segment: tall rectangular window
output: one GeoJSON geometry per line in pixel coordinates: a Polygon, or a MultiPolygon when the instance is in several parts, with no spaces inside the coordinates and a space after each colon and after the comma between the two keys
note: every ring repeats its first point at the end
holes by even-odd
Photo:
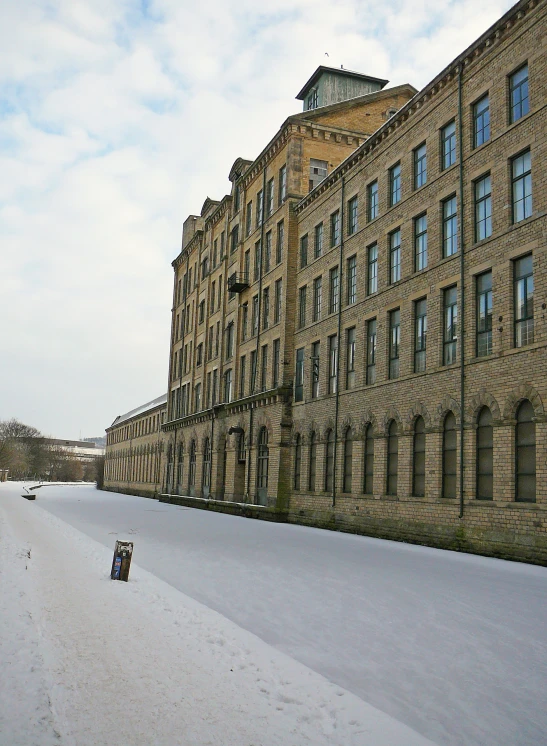
{"type": "Polygon", "coordinates": [[[272,384],[273,388],[279,387],[280,379],[279,375],[280,371],[280,339],[276,339],[273,343],[273,361],[272,380],[272,384]]]}
{"type": "Polygon", "coordinates": [[[443,257],[449,257],[456,253],[458,249],[458,236],[457,213],[457,197],[454,195],[443,201],[442,206],[443,225],[442,226],[443,257]]]}
{"type": "MultiPolygon", "coordinates": [[[[212,406],[216,405],[218,398],[218,369],[214,369],[213,372],[212,395],[212,406]]],[[[186,390],[189,391],[189,388],[186,390]]]]}
{"type": "Polygon", "coordinates": [[[268,287],[263,289],[262,319],[262,326],[263,330],[267,330],[269,326],[270,314],[270,288],[268,287]]]}
{"type": "Polygon", "coordinates": [[[224,375],[224,400],[227,404],[232,401],[232,369],[228,369],[224,375]]]}
{"type": "Polygon", "coordinates": [[[377,335],[377,324],[376,319],[372,319],[367,322],[367,353],[366,376],[366,380],[367,386],[376,383],[376,357],[377,335]]]}
{"type": "Polygon", "coordinates": [[[378,216],[379,212],[379,204],[378,181],[376,180],[367,186],[367,220],[370,222],[378,216]]]}
{"type": "Polygon", "coordinates": [[[276,255],[276,264],[281,264],[283,256],[284,238],[284,221],[280,221],[277,225],[277,232],[276,255]]]}
{"type": "Polygon", "coordinates": [[[339,271],[337,266],[330,270],[329,275],[329,313],[336,313],[338,309],[339,281],[339,271]]]}
{"type": "Polygon", "coordinates": [[[487,356],[492,354],[492,272],[488,271],[476,277],[476,351],[477,357],[487,356]]]}
{"type": "MultiPolygon", "coordinates": [[[[232,230],[230,234],[230,251],[232,255],[237,249],[239,241],[239,225],[236,225],[232,230]]],[[[221,258],[222,260],[222,253],[221,258]]]]}
{"type": "Polygon", "coordinates": [[[230,322],[226,329],[226,340],[225,359],[229,359],[233,356],[234,338],[234,323],[230,322]]]}
{"type": "Polygon", "coordinates": [[[300,268],[306,267],[308,262],[308,234],[306,234],[300,238],[300,268]]]}
{"type": "Polygon", "coordinates": [[[457,286],[452,286],[444,291],[443,302],[444,318],[443,341],[443,365],[449,365],[456,362],[457,354],[457,321],[458,317],[457,296],[457,286]]]}
{"type": "Polygon", "coordinates": [[[249,236],[252,230],[252,201],[249,201],[247,205],[246,212],[246,235],[249,236]]]}
{"type": "Polygon", "coordinates": [[[294,399],[297,403],[303,401],[304,381],[304,348],[299,348],[296,352],[296,367],[295,376],[294,399]]]}
{"type": "Polygon", "coordinates": [[[414,188],[417,189],[426,184],[427,178],[427,157],[426,144],[424,143],[414,150],[414,188]]]}
{"type": "Polygon", "coordinates": [[[274,323],[279,323],[281,318],[282,302],[282,279],[278,279],[275,283],[275,294],[274,317],[274,323]]]}
{"type": "Polygon", "coordinates": [[[389,378],[394,379],[398,378],[400,373],[399,355],[400,347],[400,309],[395,310],[390,312],[389,317],[390,338],[389,339],[389,378]]]}
{"type": "Polygon", "coordinates": [[[529,150],[512,159],[511,165],[512,173],[512,209],[513,223],[519,222],[531,216],[532,212],[532,188],[531,165],[531,156],[529,150]]]}
{"type": "Polygon", "coordinates": [[[303,328],[306,323],[306,313],[307,291],[307,286],[304,286],[299,289],[299,301],[298,324],[298,328],[303,328]]]}
{"type": "Polygon", "coordinates": [[[353,389],[355,385],[355,363],[356,341],[356,331],[355,327],[349,328],[346,333],[346,389],[353,389]]]}
{"type": "Polygon", "coordinates": [[[487,94],[473,105],[473,144],[475,148],[490,140],[490,122],[489,99],[489,95],[487,94]]]}
{"type": "Polygon", "coordinates": [[[475,218],[475,241],[479,241],[489,237],[492,233],[492,215],[491,192],[491,176],[487,174],[475,182],[474,187],[474,196],[475,208],[474,212],[475,218]]]}
{"type": "Polygon", "coordinates": [[[217,264],[218,256],[218,239],[215,239],[213,243],[213,249],[212,264],[213,268],[215,268],[217,264]]]}
{"type": "Polygon", "coordinates": [[[251,333],[254,337],[258,332],[259,326],[259,296],[255,295],[252,300],[252,306],[251,329],[251,333]]]}
{"type": "Polygon", "coordinates": [[[255,242],[254,253],[254,275],[253,277],[254,281],[259,280],[261,267],[261,241],[259,240],[255,242]]]}
{"type": "Polygon", "coordinates": [[[262,346],[261,355],[261,390],[263,391],[267,390],[267,383],[268,361],[268,344],[262,346]]]}
{"type": "Polygon", "coordinates": [[[322,277],[319,277],[314,280],[313,287],[313,321],[318,321],[321,317],[322,295],[322,277]]]}
{"type": "Polygon", "coordinates": [[[367,294],[369,295],[376,292],[378,288],[377,279],[378,281],[378,247],[376,243],[368,247],[367,254],[367,294]]]}
{"type": "Polygon", "coordinates": [[[318,258],[322,255],[323,245],[323,224],[322,222],[315,226],[314,233],[314,258],[318,258]]]}
{"type": "Polygon", "coordinates": [[[242,341],[246,341],[248,332],[248,303],[246,302],[242,307],[242,325],[241,327],[242,341]]]}
{"type": "Polygon", "coordinates": [[[265,236],[265,241],[264,264],[264,272],[266,273],[270,271],[271,266],[272,244],[272,232],[268,231],[265,236]]]}
{"type": "Polygon", "coordinates": [[[319,341],[312,343],[311,366],[311,398],[314,399],[318,397],[319,393],[320,349],[320,342],[319,341]]]}
{"type": "Polygon", "coordinates": [[[415,309],[414,360],[414,373],[424,372],[426,368],[426,352],[427,330],[427,301],[425,298],[415,302],[414,311],[415,309]]]}
{"type": "Polygon", "coordinates": [[[250,255],[250,249],[245,251],[244,258],[244,266],[243,271],[244,275],[244,279],[248,282],[250,281],[250,262],[251,264],[250,255]]]}
{"type": "Polygon", "coordinates": [[[242,398],[245,396],[246,374],[246,357],[244,354],[240,359],[240,365],[239,388],[239,397],[242,398]]]}
{"type": "Polygon", "coordinates": [[[528,68],[528,65],[526,64],[510,76],[509,80],[510,100],[510,123],[514,123],[529,112],[528,68]]]}
{"type": "Polygon", "coordinates": [[[533,256],[530,254],[519,259],[514,262],[514,308],[515,330],[515,347],[520,347],[534,343],[534,310],[533,306],[534,290],[533,267],[533,256]]]}
{"type": "MultiPolygon", "coordinates": [[[[226,236],[225,231],[222,231],[221,234],[220,258],[223,259],[225,255],[226,245],[226,236]]],[[[232,234],[235,230],[235,241],[237,246],[239,235],[239,224],[233,228],[232,234]]]]}
{"type": "Polygon", "coordinates": [[[401,200],[402,187],[401,180],[401,164],[399,162],[389,169],[389,202],[390,206],[393,206],[401,200]]]}
{"type": "Polygon", "coordinates": [[[390,283],[393,284],[401,279],[401,232],[399,228],[389,235],[390,261],[390,283]]]}
{"type": "Polygon", "coordinates": [[[285,200],[287,192],[287,180],[286,165],[283,165],[279,172],[279,204],[281,205],[284,200],[285,200]]]}
{"type": "Polygon", "coordinates": [[[273,214],[274,208],[274,178],[271,178],[267,184],[267,190],[266,209],[268,217],[273,214]]]}
{"type": "Polygon", "coordinates": [[[250,394],[255,393],[256,387],[257,361],[257,355],[256,350],[252,350],[250,356],[250,394]]]}
{"type": "Polygon", "coordinates": [[[357,297],[357,259],[355,255],[347,259],[346,275],[347,281],[347,289],[346,296],[348,305],[356,303],[357,297]]]}
{"type": "Polygon", "coordinates": [[[337,385],[337,375],[338,353],[338,338],[336,334],[328,337],[329,373],[328,384],[328,393],[331,394],[336,393],[337,385]]]}
{"type": "Polygon", "coordinates": [[[441,129],[441,159],[442,169],[444,170],[448,168],[456,162],[456,126],[454,120],[441,129]]]}
{"type": "Polygon", "coordinates": [[[340,240],[340,214],[338,210],[331,215],[330,220],[330,246],[333,247],[338,245],[340,240]]]}
{"type": "Polygon", "coordinates": [[[197,412],[201,411],[201,384],[199,383],[195,385],[194,392],[194,411],[197,412]]]}
{"type": "Polygon", "coordinates": [[[348,219],[347,217],[348,222],[347,229],[348,235],[354,234],[357,230],[358,226],[358,197],[354,195],[348,202],[348,219]]]}
{"type": "Polygon", "coordinates": [[[428,263],[427,228],[427,215],[425,214],[414,219],[414,237],[415,259],[415,271],[419,271],[425,269],[428,263]]]}

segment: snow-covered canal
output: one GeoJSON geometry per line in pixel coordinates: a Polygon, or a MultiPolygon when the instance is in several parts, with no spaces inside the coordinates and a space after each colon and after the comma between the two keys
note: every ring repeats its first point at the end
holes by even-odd
{"type": "Polygon", "coordinates": [[[116,538],[128,538],[136,542],[133,562],[339,685],[442,746],[536,746],[547,743],[547,569],[538,567],[295,526],[273,524],[163,504],[142,498],[99,492],[88,486],[46,487],[38,491],[37,504],[112,550],[116,538]]]}

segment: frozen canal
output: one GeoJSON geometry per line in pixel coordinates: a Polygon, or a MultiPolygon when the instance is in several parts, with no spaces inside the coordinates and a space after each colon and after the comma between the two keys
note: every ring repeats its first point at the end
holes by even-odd
{"type": "Polygon", "coordinates": [[[542,746],[547,743],[547,572],[545,568],[288,525],[279,525],[168,505],[141,498],[98,492],[89,486],[49,487],[38,490],[38,505],[111,549],[117,537],[135,541],[133,562],[351,692],[442,746],[542,746]]]}

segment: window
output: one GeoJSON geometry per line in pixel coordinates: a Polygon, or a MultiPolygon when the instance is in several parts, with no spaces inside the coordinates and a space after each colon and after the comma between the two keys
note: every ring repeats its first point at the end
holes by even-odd
{"type": "Polygon", "coordinates": [[[267,383],[268,361],[268,344],[262,346],[261,355],[261,390],[263,391],[267,390],[267,383]]]}
{"type": "Polygon", "coordinates": [[[199,383],[195,385],[194,392],[194,411],[198,412],[201,411],[201,384],[199,383]]]}
{"type": "Polygon", "coordinates": [[[309,466],[308,485],[310,491],[315,491],[316,483],[316,475],[317,453],[317,436],[313,431],[310,438],[309,453],[309,466]]]}
{"type": "Polygon", "coordinates": [[[452,121],[441,130],[441,167],[443,171],[455,163],[456,159],[456,128],[455,121],[452,121]]]}
{"type": "Polygon", "coordinates": [[[322,294],[322,277],[319,277],[314,280],[313,287],[313,321],[318,321],[321,316],[322,294]]]}
{"type": "Polygon", "coordinates": [[[321,160],[310,158],[310,168],[309,189],[310,191],[316,187],[328,174],[328,162],[321,160]]]}
{"type": "Polygon", "coordinates": [[[264,272],[266,273],[270,271],[271,266],[272,244],[272,232],[268,231],[265,236],[265,245],[264,268],[264,272]]]}
{"type": "Polygon", "coordinates": [[[530,401],[524,400],[520,405],[517,412],[517,421],[515,439],[516,464],[515,485],[515,500],[525,502],[536,502],[536,428],[534,420],[534,410],[530,401]]]}
{"type": "Polygon", "coordinates": [[[296,352],[296,364],[294,397],[296,402],[303,401],[304,367],[304,348],[299,348],[296,352]]]}
{"type": "Polygon", "coordinates": [[[273,213],[274,207],[274,178],[271,178],[267,184],[267,190],[266,207],[267,215],[269,216],[273,213]]]}
{"type": "Polygon", "coordinates": [[[294,468],[294,490],[300,490],[301,478],[302,449],[302,439],[299,433],[298,435],[297,433],[295,443],[294,468]]]}
{"type": "Polygon", "coordinates": [[[268,287],[263,289],[262,310],[262,327],[264,331],[269,328],[270,302],[270,288],[268,287]]]}
{"type": "Polygon", "coordinates": [[[222,282],[223,278],[222,274],[220,274],[219,279],[218,303],[217,310],[220,310],[223,296],[223,286],[222,282]]]}
{"type": "Polygon", "coordinates": [[[519,222],[531,216],[532,212],[532,191],[531,160],[530,151],[527,151],[512,159],[512,210],[513,223],[519,222]]]}
{"type": "Polygon", "coordinates": [[[347,304],[350,305],[355,303],[357,299],[356,297],[357,293],[357,262],[356,255],[347,259],[347,283],[346,294],[347,304]]]}
{"type": "Polygon", "coordinates": [[[426,145],[425,143],[414,150],[414,188],[417,189],[426,184],[427,178],[427,158],[426,145]]]}
{"type": "Polygon", "coordinates": [[[300,268],[307,266],[308,260],[308,234],[306,234],[300,238],[300,268]]]}
{"type": "Polygon", "coordinates": [[[414,219],[414,234],[415,256],[415,271],[420,271],[427,267],[428,260],[427,251],[427,215],[425,214],[414,219]]]}
{"type": "Polygon", "coordinates": [[[217,265],[218,255],[218,239],[215,239],[213,243],[213,249],[212,266],[214,269],[217,265]]]}
{"type": "Polygon", "coordinates": [[[356,340],[356,329],[354,327],[347,330],[346,335],[346,389],[353,389],[355,385],[355,362],[356,340]]]}
{"type": "Polygon", "coordinates": [[[272,380],[272,384],[273,388],[279,387],[280,380],[279,376],[280,370],[280,339],[276,339],[273,343],[273,361],[272,380]]]}
{"type": "Polygon", "coordinates": [[[282,279],[278,279],[275,283],[275,295],[274,318],[274,323],[279,323],[281,317],[282,301],[282,279]]]}
{"type": "Polygon", "coordinates": [[[330,246],[334,247],[338,245],[340,240],[340,214],[338,210],[332,214],[330,218],[330,246]]]}
{"type": "Polygon", "coordinates": [[[390,336],[389,343],[389,378],[394,379],[398,378],[400,373],[399,357],[400,337],[400,311],[399,309],[391,311],[389,315],[390,336]]]}
{"type": "Polygon", "coordinates": [[[337,376],[338,354],[338,338],[336,334],[328,337],[329,366],[329,370],[328,393],[331,394],[336,393],[337,387],[337,376]]]}
{"type": "Polygon", "coordinates": [[[256,350],[252,350],[250,356],[250,370],[251,374],[250,387],[250,394],[255,393],[256,387],[257,360],[256,350]]]}
{"type": "Polygon", "coordinates": [[[444,291],[443,303],[444,309],[443,351],[443,365],[450,365],[456,361],[457,349],[457,319],[458,315],[457,302],[457,286],[452,286],[444,291]]]}
{"type": "Polygon", "coordinates": [[[210,442],[209,438],[206,438],[204,444],[202,467],[202,484],[203,490],[207,495],[210,487],[211,467],[211,449],[210,442]]]}
{"type": "Polygon", "coordinates": [[[314,233],[314,258],[318,258],[322,255],[323,243],[323,224],[322,222],[315,226],[314,233]]]}
{"type": "Polygon", "coordinates": [[[177,494],[181,494],[183,486],[184,462],[184,450],[182,444],[180,444],[178,450],[177,476],[177,494]]]}
{"type": "Polygon", "coordinates": [[[348,222],[347,229],[348,235],[352,235],[357,231],[358,227],[358,197],[354,195],[348,202],[348,222]]]}
{"type": "MultiPolygon", "coordinates": [[[[221,238],[220,259],[223,259],[225,255],[225,247],[226,249],[225,240],[225,231],[221,231],[221,238]]],[[[235,234],[236,238],[235,242],[237,245],[239,233],[239,225],[234,228],[236,232],[235,234]]]]}
{"type": "Polygon", "coordinates": [[[446,498],[456,498],[456,478],[457,456],[457,439],[456,420],[453,413],[449,412],[444,419],[443,438],[442,481],[442,496],[446,498]]]}
{"type": "Polygon", "coordinates": [[[529,111],[528,69],[528,65],[523,66],[509,77],[510,101],[510,122],[513,123],[526,115],[529,111]]]}
{"type": "Polygon", "coordinates": [[[314,399],[318,397],[319,393],[319,376],[320,354],[320,342],[317,341],[312,344],[311,365],[311,398],[314,399]]]}
{"type": "Polygon", "coordinates": [[[334,483],[334,452],[335,436],[333,430],[329,429],[326,436],[325,461],[325,492],[332,492],[334,483]]]}
{"type": "Polygon", "coordinates": [[[246,372],[246,357],[244,354],[240,359],[240,366],[239,389],[239,397],[242,398],[245,396],[246,372]]]}
{"type": "Polygon", "coordinates": [[[267,492],[268,482],[269,459],[268,434],[266,427],[262,427],[259,433],[258,442],[257,465],[257,490],[263,494],[267,492]]]}
{"type": "Polygon", "coordinates": [[[307,109],[310,110],[317,108],[318,108],[318,93],[317,89],[313,89],[307,99],[307,109]]]}
{"type": "Polygon", "coordinates": [[[493,500],[493,436],[492,415],[489,407],[483,407],[478,415],[476,434],[476,499],[493,500]]]}
{"type": "Polygon", "coordinates": [[[344,466],[342,492],[351,494],[352,490],[353,442],[353,432],[351,428],[347,428],[344,440],[344,466]]]}
{"type": "Polygon", "coordinates": [[[249,236],[251,232],[252,228],[252,201],[251,201],[247,204],[246,215],[246,235],[249,236]]]}
{"type": "Polygon", "coordinates": [[[252,303],[251,333],[253,336],[257,334],[259,329],[259,295],[254,295],[252,303]]]}
{"type": "Polygon", "coordinates": [[[196,350],[196,367],[198,367],[202,365],[203,361],[203,343],[201,343],[197,345],[196,350]]]}
{"type": "Polygon", "coordinates": [[[414,372],[418,373],[426,371],[426,353],[427,331],[427,300],[424,298],[415,302],[415,336],[414,359],[414,372]]]}
{"type": "Polygon", "coordinates": [[[224,402],[229,403],[232,399],[232,369],[228,369],[224,375],[224,402]]]}
{"type": "Polygon", "coordinates": [[[242,325],[241,329],[242,333],[242,341],[246,341],[248,332],[248,303],[244,303],[242,307],[242,325]]]}
{"type": "Polygon", "coordinates": [[[284,221],[280,221],[277,226],[277,233],[276,256],[276,263],[279,264],[281,263],[283,255],[284,233],[284,221]]]}
{"type": "Polygon", "coordinates": [[[338,267],[335,267],[330,270],[329,275],[329,313],[336,313],[338,309],[339,281],[339,274],[338,267]]]}
{"type": "Polygon", "coordinates": [[[363,490],[364,494],[373,494],[373,478],[374,456],[374,439],[371,423],[366,428],[364,441],[363,486],[363,490]]]}
{"type": "Polygon", "coordinates": [[[299,328],[303,328],[306,323],[306,304],[307,290],[307,286],[304,286],[299,289],[299,303],[298,326],[299,328]]]}
{"type": "Polygon", "coordinates": [[[488,93],[473,105],[473,144],[475,148],[490,140],[490,123],[489,100],[488,93]]]}
{"type": "Polygon", "coordinates": [[[254,252],[254,275],[253,279],[255,281],[259,280],[261,267],[261,241],[259,240],[255,243],[254,252]]]}
{"type": "Polygon", "coordinates": [[[239,463],[244,463],[246,460],[246,444],[245,433],[243,432],[238,435],[237,450],[237,458],[239,463]]]}
{"type": "Polygon", "coordinates": [[[191,492],[195,486],[196,472],[196,445],[195,440],[192,440],[190,446],[189,470],[188,481],[188,487],[191,492]]]}
{"type": "Polygon", "coordinates": [[[534,290],[533,267],[533,256],[530,254],[514,262],[514,289],[515,347],[520,347],[534,343],[534,323],[533,304],[534,290]]]}
{"type": "Polygon", "coordinates": [[[234,191],[234,212],[238,212],[240,208],[240,204],[241,190],[239,185],[236,185],[234,191]]]}
{"type": "Polygon", "coordinates": [[[397,495],[398,467],[398,442],[397,425],[395,421],[391,420],[388,428],[387,459],[387,489],[386,491],[388,495],[397,495]]]}
{"type": "Polygon", "coordinates": [[[422,498],[425,494],[425,428],[425,421],[420,415],[416,420],[414,425],[413,446],[413,478],[412,495],[422,498]]]}
{"type": "Polygon", "coordinates": [[[214,406],[217,402],[218,379],[218,370],[214,368],[213,373],[212,396],[212,405],[214,406]]]}
{"type": "Polygon", "coordinates": [[[214,280],[211,284],[210,302],[209,311],[210,314],[214,313],[215,309],[216,284],[214,280]]]}
{"type": "Polygon", "coordinates": [[[279,205],[285,200],[287,192],[287,182],[286,165],[283,165],[279,172],[279,205]]]}
{"type": "Polygon", "coordinates": [[[488,271],[476,277],[476,296],[477,300],[476,331],[476,353],[478,357],[488,356],[492,354],[492,272],[488,271]]]}
{"type": "Polygon", "coordinates": [[[200,324],[204,322],[205,314],[205,300],[202,300],[199,305],[198,313],[199,313],[198,323],[200,324]]]}
{"type": "Polygon", "coordinates": [[[367,248],[367,291],[368,295],[377,292],[378,287],[377,283],[378,277],[378,247],[376,243],[367,248]]]}
{"type": "Polygon", "coordinates": [[[458,235],[457,212],[457,200],[455,194],[447,199],[442,204],[443,225],[442,228],[443,232],[442,236],[443,244],[443,257],[448,257],[454,255],[458,250],[458,235]]]}
{"type": "Polygon", "coordinates": [[[234,325],[231,321],[226,328],[226,348],[225,359],[229,359],[233,356],[234,338],[234,325]]]}
{"type": "Polygon", "coordinates": [[[389,169],[389,202],[390,206],[393,206],[401,200],[401,166],[399,162],[389,169]]]}
{"type": "Polygon", "coordinates": [[[401,279],[401,233],[399,228],[389,235],[390,259],[390,283],[393,284],[401,279]]]}
{"type": "Polygon", "coordinates": [[[475,241],[479,241],[489,237],[492,233],[492,217],[491,194],[491,179],[489,173],[476,181],[474,185],[475,215],[475,241]]]}
{"type": "Polygon", "coordinates": [[[377,334],[377,324],[376,319],[372,319],[367,322],[367,361],[366,380],[367,386],[376,383],[376,356],[377,334]]]}
{"type": "Polygon", "coordinates": [[[378,216],[379,212],[379,204],[378,183],[377,179],[367,187],[367,220],[370,222],[378,216]]]}
{"type": "Polygon", "coordinates": [[[244,258],[244,279],[248,282],[250,279],[250,249],[245,251],[244,258]]]}

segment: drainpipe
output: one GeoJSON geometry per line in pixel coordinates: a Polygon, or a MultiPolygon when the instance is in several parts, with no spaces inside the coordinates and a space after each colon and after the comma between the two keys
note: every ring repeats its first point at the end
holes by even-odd
{"type": "Polygon", "coordinates": [[[458,125],[459,147],[459,214],[460,236],[460,314],[459,325],[460,347],[460,459],[459,472],[460,478],[459,501],[459,518],[462,519],[464,514],[464,417],[465,395],[465,365],[464,342],[465,316],[465,279],[464,272],[465,268],[464,253],[465,248],[464,235],[464,180],[463,147],[463,118],[462,89],[463,61],[458,68],[458,125]]]}
{"type": "Polygon", "coordinates": [[[336,487],[337,471],[338,435],[339,405],[340,375],[341,339],[343,285],[343,261],[344,239],[344,202],[345,176],[341,177],[341,198],[340,221],[340,236],[339,269],[338,306],[337,345],[336,378],[335,412],[334,436],[334,452],[332,502],[333,509],[336,504],[336,487]]]}

